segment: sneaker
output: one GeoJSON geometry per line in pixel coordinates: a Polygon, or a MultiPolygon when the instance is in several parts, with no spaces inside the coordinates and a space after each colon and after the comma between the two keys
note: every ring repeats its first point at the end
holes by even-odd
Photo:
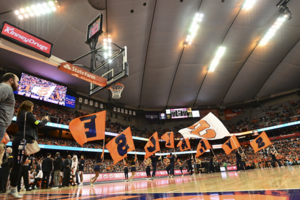
{"type": "Polygon", "coordinates": [[[128,182],[128,180],[125,180],[125,182],[128,182]]]}
{"type": "Polygon", "coordinates": [[[173,174],[171,177],[172,178],[174,178],[173,174]]]}
{"type": "Polygon", "coordinates": [[[24,197],[20,195],[19,195],[16,188],[12,189],[10,189],[7,194],[7,200],[9,197],[13,197],[15,199],[20,199],[24,197]]]}
{"type": "Polygon", "coordinates": [[[130,182],[134,181],[132,180],[134,179],[130,179],[130,182]]]}
{"type": "Polygon", "coordinates": [[[83,186],[83,183],[80,183],[79,186],[83,186]]]}

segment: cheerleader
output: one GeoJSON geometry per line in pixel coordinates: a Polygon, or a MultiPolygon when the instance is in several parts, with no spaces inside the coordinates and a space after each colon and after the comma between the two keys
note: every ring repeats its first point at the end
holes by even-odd
{"type": "Polygon", "coordinates": [[[124,172],[125,178],[125,182],[128,182],[128,160],[126,159],[125,161],[123,158],[124,172]]]}
{"type": "Polygon", "coordinates": [[[151,167],[152,163],[151,158],[148,158],[144,160],[144,164],[146,168],[147,179],[148,177],[150,181],[151,179],[152,181],[151,175],[150,171],[151,173],[150,165],[151,167]]]}
{"type": "Polygon", "coordinates": [[[73,155],[71,169],[72,171],[71,172],[73,183],[72,181],[72,186],[75,186],[77,184],[76,181],[76,175],[78,164],[78,160],[77,155],[73,155]]]}
{"type": "Polygon", "coordinates": [[[136,172],[136,164],[137,160],[137,156],[135,153],[135,158],[132,158],[129,163],[130,163],[132,176],[129,178],[131,182],[132,182],[136,172]]]}
{"type": "Polygon", "coordinates": [[[182,176],[184,176],[183,169],[183,161],[182,163],[180,159],[178,159],[177,162],[179,166],[179,168],[182,174],[182,176]]]}
{"type": "Polygon", "coordinates": [[[192,163],[193,159],[193,155],[187,159],[188,168],[188,172],[191,176],[193,173],[192,163]]]}
{"type": "Polygon", "coordinates": [[[166,170],[169,177],[170,178],[171,178],[170,173],[170,160],[169,159],[170,155],[166,155],[168,156],[163,160],[164,165],[166,166],[166,170]]]}
{"type": "Polygon", "coordinates": [[[94,169],[95,175],[94,177],[90,179],[90,182],[91,186],[94,186],[94,184],[98,177],[100,173],[100,165],[102,164],[102,160],[101,155],[103,153],[98,152],[96,155],[96,161],[94,169]]]}

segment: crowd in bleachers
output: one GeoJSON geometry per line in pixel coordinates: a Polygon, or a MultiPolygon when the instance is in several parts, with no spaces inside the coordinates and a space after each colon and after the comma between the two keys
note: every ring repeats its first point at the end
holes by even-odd
{"type": "Polygon", "coordinates": [[[249,130],[253,130],[277,125],[300,120],[299,119],[300,109],[300,100],[296,100],[298,101],[291,101],[284,104],[280,104],[276,106],[269,106],[266,108],[262,109],[261,115],[258,117],[256,117],[249,119],[249,117],[244,117],[246,118],[236,120],[233,118],[229,123],[225,122],[226,125],[229,131],[229,132],[234,133],[241,132],[249,130]]]}

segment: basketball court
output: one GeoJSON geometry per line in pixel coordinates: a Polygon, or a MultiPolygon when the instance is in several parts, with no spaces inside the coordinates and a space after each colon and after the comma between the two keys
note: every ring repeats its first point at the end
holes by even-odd
{"type": "MultiPolygon", "coordinates": [[[[175,200],[188,199],[211,200],[242,200],[246,199],[261,200],[296,200],[300,198],[300,176],[299,174],[300,166],[288,167],[265,169],[250,170],[238,173],[234,171],[208,174],[177,176],[172,179],[166,177],[162,178],[158,178],[152,181],[143,179],[141,180],[137,179],[132,182],[117,182],[109,183],[103,182],[95,184],[94,187],[88,185],[56,189],[40,190],[36,190],[24,193],[24,199],[37,199],[41,200],[46,199],[83,199],[90,199],[94,200],[98,199],[115,200],[127,199],[131,200],[150,199],[171,199],[175,200]]],[[[0,195],[1,198],[6,196],[0,195]]]]}

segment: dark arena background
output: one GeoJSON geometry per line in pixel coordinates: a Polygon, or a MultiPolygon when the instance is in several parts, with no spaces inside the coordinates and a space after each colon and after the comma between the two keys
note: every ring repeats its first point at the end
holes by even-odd
{"type": "Polygon", "coordinates": [[[212,200],[300,200],[300,78],[300,0],[43,0],[0,0],[0,165],[0,199],[27,199],[138,200],[164,199],[179,200],[187,199],[212,200]],[[30,144],[36,144],[35,148],[29,153],[30,144]]]}

